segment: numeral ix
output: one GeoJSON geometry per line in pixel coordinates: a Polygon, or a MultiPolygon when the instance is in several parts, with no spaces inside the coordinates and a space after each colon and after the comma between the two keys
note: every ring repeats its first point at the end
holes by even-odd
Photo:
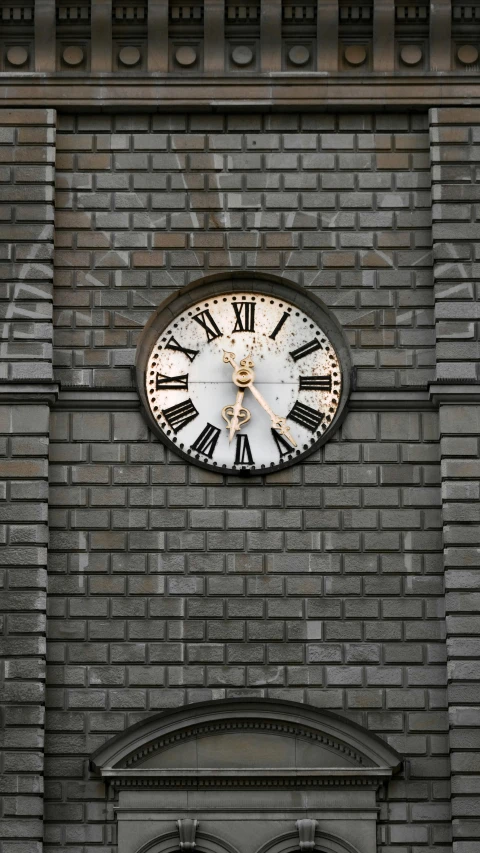
{"type": "Polygon", "coordinates": [[[241,303],[232,303],[235,314],[236,322],[233,332],[254,332],[255,328],[255,302],[243,302],[241,303]]]}
{"type": "Polygon", "coordinates": [[[175,434],[185,427],[190,421],[196,418],[199,414],[190,398],[189,399],[163,410],[163,415],[175,434]]]}
{"type": "Polygon", "coordinates": [[[290,419],[298,423],[306,429],[312,432],[316,431],[324,418],[324,414],[316,410],[297,401],[290,412],[287,416],[290,419]]]}
{"type": "Polygon", "coordinates": [[[173,376],[167,376],[157,372],[156,377],[156,390],[188,390],[188,374],[173,376]]]}

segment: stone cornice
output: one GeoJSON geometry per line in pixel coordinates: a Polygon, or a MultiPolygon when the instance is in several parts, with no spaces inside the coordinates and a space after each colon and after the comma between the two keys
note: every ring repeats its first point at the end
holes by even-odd
{"type": "Polygon", "coordinates": [[[402,74],[366,73],[361,76],[345,73],[305,72],[283,72],[217,76],[199,75],[125,74],[105,73],[96,75],[60,73],[5,73],[0,75],[0,95],[4,107],[51,107],[63,110],[96,109],[140,109],[154,111],[178,109],[207,109],[219,111],[225,109],[318,109],[346,107],[394,109],[401,107],[426,108],[453,105],[480,105],[480,75],[448,73],[402,74]]]}

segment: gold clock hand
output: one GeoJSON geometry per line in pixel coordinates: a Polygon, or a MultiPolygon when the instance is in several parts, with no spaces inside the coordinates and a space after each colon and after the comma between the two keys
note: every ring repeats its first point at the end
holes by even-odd
{"type": "Polygon", "coordinates": [[[296,447],[296,441],[290,433],[290,428],[287,423],[286,418],[276,415],[255,386],[251,383],[248,387],[257,401],[264,409],[271,418],[272,427],[278,430],[281,435],[284,435],[291,444],[296,447]]]}
{"type": "Polygon", "coordinates": [[[237,394],[235,404],[225,406],[222,410],[222,416],[227,424],[227,429],[229,429],[229,442],[231,442],[236,432],[241,429],[242,426],[250,420],[251,414],[248,409],[242,406],[244,395],[244,391],[240,388],[237,394]]]}
{"type": "MultiPolygon", "coordinates": [[[[281,435],[284,435],[291,444],[296,447],[296,442],[290,432],[290,428],[285,418],[275,414],[253,383],[255,376],[253,369],[255,364],[249,354],[240,361],[240,368],[235,361],[235,353],[224,350],[223,357],[224,363],[229,363],[234,369],[233,382],[240,388],[249,388],[254,396],[270,417],[273,428],[278,430],[281,435]]],[[[231,432],[230,442],[233,436],[231,432]]]]}

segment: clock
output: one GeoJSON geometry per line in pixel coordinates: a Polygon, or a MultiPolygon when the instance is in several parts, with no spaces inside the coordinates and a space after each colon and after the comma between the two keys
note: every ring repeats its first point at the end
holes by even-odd
{"type": "Polygon", "coordinates": [[[165,444],[190,462],[220,473],[237,474],[262,474],[281,469],[303,459],[326,441],[339,426],[349,394],[351,369],[348,347],[339,324],[319,300],[298,286],[279,278],[244,275],[204,279],[185,288],[164,302],[143,330],[137,350],[137,382],[144,411],[152,429],[165,444]]]}

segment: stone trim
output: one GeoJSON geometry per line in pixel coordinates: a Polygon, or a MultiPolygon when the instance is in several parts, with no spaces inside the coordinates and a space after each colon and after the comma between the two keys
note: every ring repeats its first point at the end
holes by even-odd
{"type": "Polygon", "coordinates": [[[244,110],[246,101],[250,108],[283,111],[287,110],[304,111],[328,108],[341,110],[351,105],[371,109],[420,107],[428,110],[433,104],[439,107],[449,107],[461,101],[480,106],[480,78],[478,74],[461,75],[457,73],[439,76],[433,73],[401,75],[365,72],[361,79],[345,71],[338,75],[306,72],[275,72],[245,76],[243,84],[239,86],[238,76],[219,76],[137,75],[124,76],[106,72],[100,75],[13,73],[0,73],[0,96],[5,106],[34,106],[39,103],[65,111],[77,111],[87,106],[93,111],[109,106],[124,111],[141,109],[158,112],[183,109],[244,110]]]}
{"type": "Polygon", "coordinates": [[[400,757],[385,743],[362,728],[332,713],[321,711],[307,705],[283,701],[239,699],[200,703],[157,715],[131,727],[105,744],[91,758],[91,769],[110,782],[131,786],[157,785],[177,787],[181,785],[206,786],[245,786],[250,787],[332,785],[378,785],[382,779],[389,779],[401,766],[400,757]],[[313,768],[201,769],[163,770],[132,767],[134,762],[163,747],[203,733],[234,730],[239,727],[244,730],[277,731],[317,740],[331,748],[337,749],[359,762],[359,767],[339,768],[313,768]]]}
{"type": "Polygon", "coordinates": [[[355,750],[349,749],[346,745],[331,738],[326,737],[309,729],[285,724],[250,720],[236,720],[193,727],[185,730],[180,733],[176,733],[155,743],[151,744],[145,749],[139,751],[131,756],[126,762],[127,767],[132,766],[146,756],[182,740],[186,740],[196,736],[214,732],[237,731],[257,731],[290,733],[308,740],[314,740],[329,747],[345,754],[362,764],[364,763],[364,757],[355,750]]]}

